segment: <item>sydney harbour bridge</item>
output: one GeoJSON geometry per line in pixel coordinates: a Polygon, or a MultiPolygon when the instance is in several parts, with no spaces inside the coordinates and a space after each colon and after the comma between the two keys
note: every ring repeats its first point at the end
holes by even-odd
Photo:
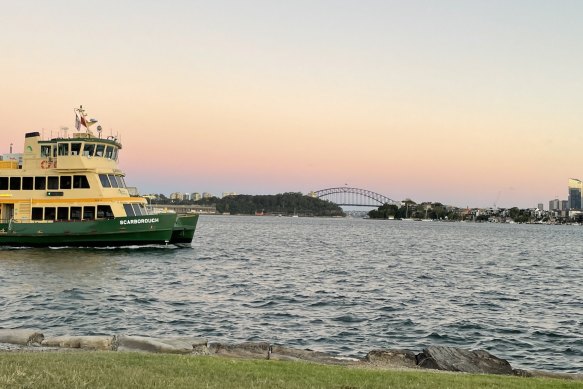
{"type": "Polygon", "coordinates": [[[396,201],[386,196],[369,190],[345,186],[341,187],[329,188],[311,192],[307,195],[332,202],[340,206],[353,207],[378,207],[386,203],[401,206],[401,201],[396,201]]]}

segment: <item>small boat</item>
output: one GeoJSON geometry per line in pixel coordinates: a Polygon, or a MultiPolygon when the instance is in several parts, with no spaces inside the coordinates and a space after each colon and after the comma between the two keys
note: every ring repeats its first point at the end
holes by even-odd
{"type": "Polygon", "coordinates": [[[0,161],[0,246],[45,247],[73,246],[91,247],[141,245],[161,245],[191,246],[198,219],[198,214],[180,215],[173,213],[153,213],[147,209],[147,199],[137,196],[131,196],[125,182],[125,174],[119,169],[118,160],[122,144],[116,137],[102,138],[100,125],[96,127],[98,135],[94,135],[90,128],[98,121],[88,118],[84,108],[74,109],[77,132],[71,137],[61,135],[44,141],[38,132],[26,133],[23,154],[5,154],[0,161]]]}

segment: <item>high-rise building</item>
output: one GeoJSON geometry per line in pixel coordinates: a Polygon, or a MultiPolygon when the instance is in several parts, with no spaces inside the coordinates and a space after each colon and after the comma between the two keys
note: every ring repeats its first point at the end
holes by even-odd
{"type": "Polygon", "coordinates": [[[193,192],[191,195],[191,199],[194,201],[197,201],[201,199],[202,198],[201,194],[197,192],[193,192]]]}
{"type": "Polygon", "coordinates": [[[561,203],[559,199],[556,199],[549,201],[549,211],[553,211],[560,210],[561,206],[561,203]]]}
{"type": "Polygon", "coordinates": [[[568,205],[569,209],[581,209],[582,198],[583,184],[580,180],[571,178],[568,181],[568,205]]]}
{"type": "Polygon", "coordinates": [[[180,192],[174,192],[170,194],[169,198],[172,200],[182,200],[183,196],[184,195],[180,192]]]}
{"type": "Polygon", "coordinates": [[[538,210],[542,211],[544,210],[544,206],[543,203],[539,203],[537,207],[538,209],[538,210]]]}

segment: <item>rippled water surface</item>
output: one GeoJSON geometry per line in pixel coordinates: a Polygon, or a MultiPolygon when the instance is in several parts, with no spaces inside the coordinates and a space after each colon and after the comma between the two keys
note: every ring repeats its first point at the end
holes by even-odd
{"type": "Polygon", "coordinates": [[[75,334],[193,335],[224,342],[264,341],[360,358],[373,348],[410,348],[417,351],[432,344],[485,349],[510,361],[514,367],[576,372],[583,371],[583,244],[583,226],[549,226],[295,218],[202,216],[192,249],[152,248],[94,249],[0,249],[0,328],[37,328],[50,335],[75,334]]]}

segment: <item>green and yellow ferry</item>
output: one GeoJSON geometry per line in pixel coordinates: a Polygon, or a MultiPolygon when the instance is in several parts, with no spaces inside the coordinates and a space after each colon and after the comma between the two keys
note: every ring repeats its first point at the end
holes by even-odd
{"type": "Polygon", "coordinates": [[[25,135],[23,154],[6,154],[0,162],[0,246],[37,247],[81,246],[89,247],[173,244],[177,246],[189,246],[192,241],[199,215],[179,215],[175,213],[152,213],[148,210],[146,198],[131,196],[124,179],[125,175],[118,167],[118,158],[122,145],[115,137],[101,138],[101,127],[97,126],[98,137],[89,128],[98,121],[88,118],[81,106],[75,110],[77,132],[71,137],[65,136],[42,140],[39,132],[30,132],[25,135]],[[79,131],[83,126],[86,131],[79,131]]]}

